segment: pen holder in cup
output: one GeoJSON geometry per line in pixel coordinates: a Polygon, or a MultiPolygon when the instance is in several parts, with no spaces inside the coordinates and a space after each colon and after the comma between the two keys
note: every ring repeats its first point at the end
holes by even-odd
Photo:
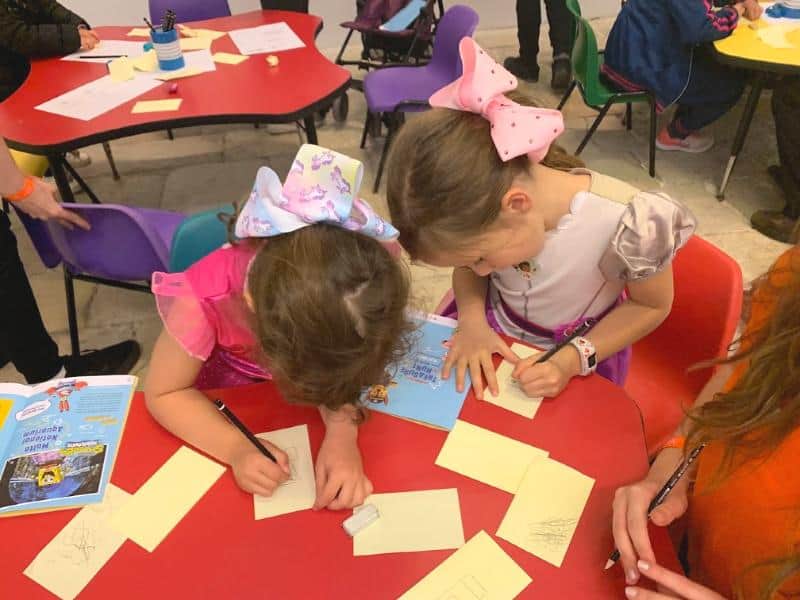
{"type": "Polygon", "coordinates": [[[159,67],[162,71],[171,71],[180,69],[186,66],[180,46],[178,31],[174,29],[166,31],[157,30],[151,30],[151,38],[153,47],[156,51],[159,67]]]}

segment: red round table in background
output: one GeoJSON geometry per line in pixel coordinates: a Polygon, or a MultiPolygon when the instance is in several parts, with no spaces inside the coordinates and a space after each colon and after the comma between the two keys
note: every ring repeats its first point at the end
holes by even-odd
{"type": "MultiPolygon", "coordinates": [[[[228,471],[151,554],[128,540],[81,593],[81,599],[174,598],[362,599],[395,599],[445,559],[452,550],[352,557],[352,542],[340,525],[349,512],[304,511],[255,522],[252,497],[239,489],[228,471]]],[[[567,599],[623,598],[624,580],[619,565],[606,572],[602,569],[612,547],[610,524],[612,496],[617,486],[640,479],[649,468],[639,412],[624,391],[598,376],[574,379],[558,399],[544,402],[533,421],[468,396],[460,418],[550,451],[550,456],[593,477],[596,482],[562,567],[558,569],[496,537],[501,547],[534,579],[520,598],[567,599]]],[[[513,496],[433,464],[448,433],[374,412],[362,427],[359,440],[367,471],[379,493],[457,487],[466,540],[482,529],[494,536],[513,496]]],[[[53,597],[21,572],[74,514],[74,510],[0,519],[0,597],[31,600],[53,597]]],[[[111,481],[133,494],[180,446],[180,441],[156,424],[145,409],[142,394],[136,394],[111,481]]],[[[325,430],[315,409],[286,405],[271,383],[222,391],[219,395],[252,430],[259,432],[307,423],[313,452],[316,456],[325,430]]],[[[666,531],[652,528],[651,535],[659,562],[673,569],[679,568],[666,531]]]]}

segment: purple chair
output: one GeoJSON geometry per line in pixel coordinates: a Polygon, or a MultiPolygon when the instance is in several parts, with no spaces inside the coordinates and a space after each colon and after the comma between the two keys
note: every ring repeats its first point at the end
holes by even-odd
{"type": "Polygon", "coordinates": [[[45,266],[52,269],[61,262],[63,268],[72,354],[79,355],[80,349],[73,282],[74,279],[150,293],[149,282],[154,271],[169,271],[172,240],[175,231],[186,218],[182,213],[109,204],[64,204],[65,207],[79,214],[92,225],[90,232],[78,228],[68,229],[54,221],[45,222],[32,219],[20,211],[17,212],[45,266]]]}
{"type": "Polygon", "coordinates": [[[365,146],[367,135],[374,122],[386,121],[388,130],[373,189],[377,193],[390,146],[393,138],[403,121],[405,112],[416,112],[429,108],[428,100],[434,92],[458,78],[461,74],[462,69],[458,46],[462,38],[472,36],[478,24],[479,16],[472,8],[462,5],[455,5],[445,11],[436,30],[431,61],[423,66],[395,67],[380,69],[371,72],[365,77],[364,88],[368,109],[361,141],[361,149],[365,146]]]}
{"type": "Polygon", "coordinates": [[[167,10],[172,10],[177,14],[178,23],[211,19],[219,17],[230,16],[231,12],[227,0],[149,0],[149,8],[150,18],[154,25],[158,25],[167,10]]]}

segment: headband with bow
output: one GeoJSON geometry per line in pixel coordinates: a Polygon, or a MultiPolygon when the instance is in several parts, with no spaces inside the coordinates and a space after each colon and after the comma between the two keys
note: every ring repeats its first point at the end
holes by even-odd
{"type": "Polygon", "coordinates": [[[363,174],[363,163],[344,155],[315,145],[304,144],[297,153],[285,182],[281,184],[279,177],[272,169],[261,167],[258,171],[253,189],[236,222],[235,233],[238,238],[257,237],[269,237],[291,232],[316,223],[327,223],[364,234],[381,241],[392,241],[398,236],[397,230],[383,219],[364,201],[357,197],[363,174]]]}
{"type": "Polygon", "coordinates": [[[472,38],[465,37],[460,41],[459,48],[464,72],[461,77],[434,93],[429,100],[431,106],[467,111],[480,114],[491,123],[491,136],[500,157],[504,162],[526,154],[533,162],[540,162],[545,156],[551,144],[564,130],[563,116],[559,110],[522,106],[506,97],[503,93],[517,88],[517,80],[511,73],[492,59],[472,38]]]}

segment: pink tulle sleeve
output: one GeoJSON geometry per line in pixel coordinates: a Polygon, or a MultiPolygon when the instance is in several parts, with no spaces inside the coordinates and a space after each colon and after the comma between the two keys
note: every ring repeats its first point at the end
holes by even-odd
{"type": "Polygon", "coordinates": [[[158,310],[167,331],[190,355],[204,361],[208,359],[216,343],[216,331],[201,303],[184,273],[167,273],[157,272],[153,274],[151,290],[155,296],[158,310]]]}

